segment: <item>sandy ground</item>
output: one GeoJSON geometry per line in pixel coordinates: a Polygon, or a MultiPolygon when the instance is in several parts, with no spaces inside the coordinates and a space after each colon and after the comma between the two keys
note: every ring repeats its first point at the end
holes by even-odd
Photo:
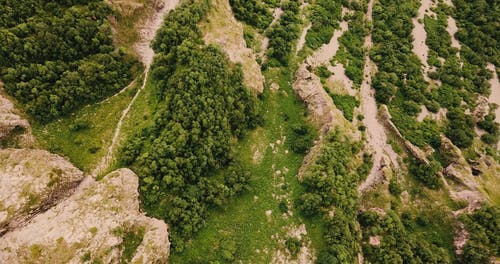
{"type": "Polygon", "coordinates": [[[334,90],[342,89],[343,91],[351,96],[356,96],[357,94],[357,90],[353,89],[354,85],[352,81],[346,76],[345,71],[344,65],[340,63],[338,63],[334,66],[328,66],[328,70],[333,74],[327,79],[327,85],[331,87],[335,87],[336,89],[334,90]]]}
{"type": "MultiPolygon", "coordinates": [[[[490,104],[497,104],[498,106],[496,110],[495,109],[496,120],[495,118],[496,123],[500,124],[500,84],[498,76],[495,67],[492,63],[488,63],[487,68],[492,71],[493,71],[493,78],[489,80],[491,87],[491,93],[488,99],[490,104]]],[[[500,150],[500,142],[498,142],[497,146],[497,150],[500,150]]]]}
{"type": "Polygon", "coordinates": [[[92,172],[93,177],[100,175],[107,169],[113,159],[113,153],[116,147],[119,137],[124,118],[126,117],[131,107],[140,93],[144,88],[148,79],[149,69],[154,57],[154,50],[149,46],[154,37],[156,32],[161,26],[163,21],[163,17],[171,10],[174,9],[179,2],[179,0],[165,0],[165,6],[149,18],[143,26],[139,27],[139,32],[141,37],[141,41],[133,46],[145,66],[144,78],[141,86],[125,109],[122,112],[122,114],[118,122],[110,145],[107,152],[92,172]]]}
{"type": "Polygon", "coordinates": [[[314,68],[323,64],[329,64],[330,61],[337,52],[339,48],[339,43],[338,39],[342,34],[348,30],[348,25],[346,21],[342,21],[340,24],[340,29],[335,31],[329,43],[322,46],[310,57],[307,60],[314,68]]]}
{"type": "Polygon", "coordinates": [[[499,106],[495,111],[496,117],[495,121],[500,124],[500,84],[499,79],[497,75],[495,67],[492,63],[488,63],[488,64],[487,68],[493,72],[493,77],[490,81],[491,89],[491,93],[489,97],[489,102],[497,104],[499,106]]]}
{"type": "MultiPolygon", "coordinates": [[[[262,93],[264,88],[264,77],[261,72],[260,66],[256,61],[256,57],[252,49],[247,47],[243,35],[243,25],[235,19],[228,0],[216,0],[212,2],[212,7],[207,17],[207,22],[200,23],[200,28],[203,33],[203,38],[205,43],[218,45],[227,53],[230,61],[241,64],[243,72],[244,84],[257,93],[262,93]]],[[[275,15],[277,17],[281,14],[278,10],[275,15]]]]}
{"type": "Polygon", "coordinates": [[[455,37],[455,33],[459,30],[458,29],[455,19],[452,17],[448,17],[448,19],[447,30],[451,37],[451,46],[457,48],[461,49],[461,46],[459,42],[455,37]]]}
{"type": "MultiPolygon", "coordinates": [[[[394,151],[391,146],[387,144],[387,135],[384,127],[377,118],[378,114],[378,108],[374,96],[374,91],[371,87],[372,64],[368,55],[367,54],[364,70],[364,74],[365,78],[362,83],[360,92],[361,96],[361,109],[364,116],[363,123],[366,128],[366,134],[369,148],[373,151],[373,166],[367,178],[358,188],[358,192],[362,192],[367,188],[373,185],[383,174],[382,170],[384,161],[384,156],[388,156],[388,157],[394,166],[398,166],[397,155],[394,151]]],[[[374,2],[374,0],[370,0],[369,7],[367,14],[368,19],[372,21],[371,12],[374,2]]],[[[365,42],[367,49],[372,47],[371,34],[366,37],[365,42]]]]}
{"type": "Polygon", "coordinates": [[[308,31],[311,27],[312,26],[310,22],[306,27],[304,27],[300,37],[298,41],[296,49],[296,53],[298,53],[304,46],[306,40],[306,36],[308,31]]]}
{"type": "Polygon", "coordinates": [[[437,121],[441,120],[446,117],[447,110],[444,108],[440,108],[438,112],[437,113],[433,113],[427,110],[426,106],[422,105],[421,108],[422,109],[418,116],[417,117],[417,121],[422,122],[426,117],[430,117],[432,119],[437,121]]]}
{"type": "Polygon", "coordinates": [[[154,51],[150,46],[150,44],[153,39],[155,35],[157,30],[161,27],[163,20],[164,15],[174,8],[179,2],[179,0],[164,0],[165,4],[163,8],[152,14],[145,22],[142,26],[138,27],[140,39],[140,41],[134,45],[134,49],[135,49],[141,61],[148,69],[151,64],[153,60],[154,55],[154,51]]]}
{"type": "Polygon", "coordinates": [[[424,72],[424,76],[428,81],[427,73],[429,70],[429,66],[427,62],[428,54],[429,49],[425,43],[427,35],[424,26],[423,20],[425,15],[431,15],[430,7],[432,6],[432,0],[423,0],[419,9],[418,10],[418,15],[412,19],[414,27],[412,33],[414,38],[413,43],[413,51],[421,61],[423,65],[424,72]],[[419,23],[418,20],[422,20],[422,23],[419,23]]]}

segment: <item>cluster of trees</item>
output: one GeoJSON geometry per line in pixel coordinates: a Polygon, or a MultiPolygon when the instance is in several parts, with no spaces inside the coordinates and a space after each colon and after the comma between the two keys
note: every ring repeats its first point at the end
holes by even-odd
{"type": "Polygon", "coordinates": [[[342,4],[341,2],[326,0],[316,0],[313,5],[311,14],[310,19],[311,23],[311,27],[308,31],[306,37],[306,44],[313,49],[317,49],[323,44],[328,43],[332,37],[335,29],[338,28],[340,19],[342,18],[342,4]]]}
{"type": "Polygon", "coordinates": [[[302,124],[292,127],[292,135],[290,136],[289,143],[290,147],[292,151],[298,154],[304,154],[311,148],[313,144],[314,134],[311,127],[306,124],[302,124]]]}
{"type": "Polygon", "coordinates": [[[461,261],[463,263],[490,263],[491,256],[492,257],[498,258],[500,253],[500,206],[485,205],[480,209],[469,215],[462,215],[461,219],[465,224],[467,230],[470,234],[469,238],[463,249],[463,253],[461,261]]]}
{"type": "Polygon", "coordinates": [[[427,187],[431,189],[439,189],[442,185],[440,178],[439,173],[442,169],[441,164],[437,161],[431,159],[428,165],[414,159],[412,159],[409,164],[409,170],[410,174],[414,176],[416,179],[427,187]]]}
{"type": "Polygon", "coordinates": [[[354,109],[360,105],[360,102],[353,96],[341,94],[331,94],[331,96],[337,108],[342,111],[343,114],[346,119],[352,122],[353,121],[354,109]]]}
{"type": "Polygon", "coordinates": [[[349,21],[349,30],[342,35],[339,39],[340,47],[334,59],[335,60],[341,63],[345,66],[345,70],[346,76],[352,80],[357,88],[361,85],[363,78],[363,72],[365,61],[365,57],[364,40],[369,31],[368,25],[366,24],[365,15],[367,11],[367,0],[360,0],[358,1],[352,1],[348,4],[350,9],[354,10],[353,14],[346,17],[349,21]]]}
{"type": "Polygon", "coordinates": [[[243,21],[248,24],[260,29],[265,29],[269,26],[273,19],[273,15],[265,3],[261,1],[257,0],[229,0],[230,4],[232,8],[234,14],[237,19],[243,21]]]}
{"type": "Polygon", "coordinates": [[[421,105],[425,105],[431,112],[437,112],[440,106],[434,93],[439,89],[428,90],[428,84],[424,79],[422,71],[422,64],[412,51],[412,17],[415,16],[419,5],[419,1],[407,1],[403,2],[392,0],[383,0],[375,5],[373,11],[374,24],[373,33],[374,46],[370,54],[371,59],[376,62],[379,70],[374,77],[372,84],[376,91],[375,97],[379,103],[387,104],[393,118],[393,122],[406,139],[418,146],[430,145],[436,148],[440,146],[440,134],[442,130],[437,123],[431,120],[417,121],[416,116],[421,110],[421,105]]]}
{"type": "Polygon", "coordinates": [[[498,15],[499,5],[497,1],[481,0],[472,1],[464,0],[454,0],[453,3],[457,11],[454,15],[458,21],[460,28],[455,36],[461,41],[477,53],[477,55],[481,61],[490,61],[498,67],[500,67],[500,33],[498,29],[498,15]]]}
{"type": "MultiPolygon", "coordinates": [[[[371,263],[451,263],[447,253],[444,248],[429,242],[416,232],[414,232],[416,219],[412,219],[411,215],[404,213],[401,219],[397,213],[391,210],[383,216],[376,212],[372,211],[365,211],[358,215],[358,219],[363,231],[363,241],[367,241],[363,245],[363,255],[365,259],[371,263]],[[377,237],[380,241],[379,245],[367,243],[370,237],[377,237]]],[[[421,222],[427,221],[422,218],[421,222]]]]}
{"type": "Polygon", "coordinates": [[[424,20],[425,31],[427,31],[426,44],[429,48],[429,60],[428,58],[429,65],[432,65],[436,67],[439,67],[441,63],[437,58],[439,57],[446,58],[451,55],[455,55],[457,51],[451,47],[451,38],[446,28],[448,23],[447,9],[444,4],[440,3],[437,8],[433,9],[436,14],[436,18],[429,17],[428,15],[425,15],[424,20]]]}
{"type": "Polygon", "coordinates": [[[28,113],[38,120],[47,121],[65,114],[85,104],[103,99],[123,87],[133,78],[131,68],[137,61],[123,52],[115,49],[112,44],[111,31],[107,18],[112,12],[109,6],[102,1],[93,0],[81,1],[28,1],[3,1],[0,5],[0,61],[0,77],[5,83],[6,91],[24,105],[28,113]]]}
{"type": "Polygon", "coordinates": [[[299,36],[299,26],[300,20],[298,16],[300,9],[298,0],[291,0],[289,1],[285,1],[281,6],[283,13],[279,21],[271,27],[267,34],[269,41],[269,46],[267,51],[267,55],[270,59],[269,63],[271,66],[280,65],[288,65],[290,53],[294,47],[293,43],[299,36]]]}
{"type": "MultiPolygon", "coordinates": [[[[437,19],[426,17],[425,21],[428,38],[427,38],[431,56],[428,61],[438,69],[434,72],[430,72],[429,76],[434,79],[442,81],[442,85],[433,95],[442,106],[449,109],[451,113],[447,116],[449,123],[446,129],[446,133],[455,144],[460,147],[465,148],[469,147],[472,143],[475,134],[473,129],[475,124],[471,117],[465,114],[465,108],[473,109],[476,105],[475,100],[477,94],[488,95],[490,88],[488,80],[492,77],[491,73],[486,68],[486,64],[481,54],[472,49],[465,44],[460,51],[460,58],[456,57],[457,50],[449,46],[451,42],[449,35],[446,31],[447,21],[447,15],[453,12],[445,5],[441,4],[434,10],[437,14],[437,19]],[[446,60],[443,65],[437,58],[439,56],[446,60]],[[462,106],[462,100],[466,105],[462,106]]],[[[487,134],[482,136],[482,140],[488,144],[496,144],[498,137],[498,127],[490,121],[494,113],[490,113],[485,120],[481,120],[476,124],[480,127],[486,127],[487,134]]]]}
{"type": "Polygon", "coordinates": [[[203,0],[186,1],[167,16],[164,24],[153,45],[157,55],[151,69],[150,81],[156,90],[158,103],[153,124],[132,137],[122,151],[121,161],[125,164],[132,165],[140,177],[140,193],[143,206],[149,214],[166,220],[171,227],[171,239],[173,248],[179,251],[183,250],[183,243],[204,225],[209,208],[223,205],[226,200],[245,189],[249,178],[249,172],[233,159],[232,144],[247,129],[256,126],[257,118],[255,96],[244,86],[241,68],[231,64],[218,48],[204,45],[196,25],[210,7],[209,1],[203,0]],[[222,168],[219,172],[215,176],[215,170],[222,168]]]}
{"type": "Polygon", "coordinates": [[[360,142],[355,142],[343,134],[339,130],[335,130],[326,136],[321,149],[314,162],[304,174],[302,182],[306,189],[296,202],[298,209],[307,217],[321,215],[324,223],[324,235],[326,246],[319,252],[317,263],[355,263],[359,250],[359,229],[357,228],[356,217],[358,202],[357,184],[368,170],[364,166],[370,166],[365,164],[360,165],[356,160],[356,156],[362,148],[360,142]]]}

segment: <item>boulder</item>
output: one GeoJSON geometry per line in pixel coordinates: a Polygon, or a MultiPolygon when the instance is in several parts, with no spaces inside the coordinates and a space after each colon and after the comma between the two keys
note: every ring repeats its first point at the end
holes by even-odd
{"type": "Polygon", "coordinates": [[[27,217],[34,212],[40,211],[43,207],[48,207],[67,195],[83,178],[83,173],[69,162],[60,156],[52,154],[44,150],[18,149],[0,149],[0,233],[5,229],[11,228],[17,224],[10,222],[22,222],[23,218],[27,217]]]}

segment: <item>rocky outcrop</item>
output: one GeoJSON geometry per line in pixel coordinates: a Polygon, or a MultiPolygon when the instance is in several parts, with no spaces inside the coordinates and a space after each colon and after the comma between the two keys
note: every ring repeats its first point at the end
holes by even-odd
{"type": "Polygon", "coordinates": [[[126,260],[132,263],[166,263],[169,252],[168,230],[166,225],[161,221],[147,217],[140,212],[138,198],[138,178],[131,170],[123,169],[112,172],[100,181],[95,181],[91,178],[87,178],[82,186],[72,196],[45,212],[35,217],[26,225],[5,234],[0,241],[0,263],[80,263],[85,260],[103,263],[122,263],[126,260]]]}
{"type": "Polygon", "coordinates": [[[312,118],[312,120],[317,126],[321,128],[321,132],[325,133],[329,131],[334,124],[344,128],[350,128],[351,124],[344,118],[342,112],[337,109],[334,104],[332,99],[324,89],[319,77],[310,71],[312,67],[307,63],[302,63],[299,67],[296,73],[296,79],[292,86],[294,90],[305,103],[312,118]]]}
{"type": "Polygon", "coordinates": [[[483,120],[485,116],[489,113],[489,103],[488,98],[484,97],[485,96],[480,95],[477,100],[477,105],[474,110],[473,115],[474,121],[477,122],[483,120]]]}
{"type": "Polygon", "coordinates": [[[42,210],[62,198],[83,179],[83,173],[66,160],[61,157],[42,150],[16,149],[4,149],[0,151],[0,233],[13,228],[22,222],[31,215],[42,210]]]}
{"type": "Polygon", "coordinates": [[[443,170],[443,174],[449,178],[453,179],[454,181],[462,184],[472,189],[476,188],[477,184],[473,178],[472,169],[466,161],[462,154],[461,150],[452,143],[448,138],[441,134],[441,141],[440,152],[444,156],[446,160],[451,161],[449,165],[443,170]]]}
{"type": "Polygon", "coordinates": [[[381,105],[379,112],[379,116],[381,120],[385,127],[403,143],[408,151],[411,155],[413,157],[423,164],[429,164],[429,160],[427,159],[425,151],[422,150],[404,138],[392,121],[392,118],[386,105],[381,105]]]}
{"type": "Polygon", "coordinates": [[[13,146],[27,147],[32,145],[34,140],[31,134],[31,128],[28,121],[20,116],[15,109],[13,103],[8,100],[3,94],[3,85],[0,81],[0,149],[3,146],[13,146]]]}
{"type": "MultiPolygon", "coordinates": [[[[63,158],[44,150],[7,148],[0,150],[0,263],[81,263],[87,261],[98,263],[123,263],[128,260],[137,263],[167,263],[169,251],[168,230],[167,225],[162,221],[147,217],[139,211],[138,178],[134,173],[127,169],[118,170],[106,176],[102,181],[96,182],[90,177],[84,178],[84,173],[63,158]]],[[[25,128],[16,135],[31,138],[29,122],[15,114],[13,104],[0,94],[0,121],[0,132],[11,131],[14,123],[25,128]]]]}
{"type": "Polygon", "coordinates": [[[231,61],[242,65],[244,84],[257,93],[262,93],[264,88],[264,77],[261,72],[259,64],[256,61],[256,57],[252,50],[246,46],[243,36],[243,26],[233,16],[228,0],[217,0],[212,2],[212,6],[207,19],[208,22],[203,22],[200,26],[202,30],[204,41],[208,44],[214,44],[220,46],[227,54],[231,61]]]}

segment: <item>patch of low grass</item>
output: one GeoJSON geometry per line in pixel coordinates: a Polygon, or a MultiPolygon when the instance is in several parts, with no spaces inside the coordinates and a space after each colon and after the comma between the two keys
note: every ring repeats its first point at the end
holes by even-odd
{"type": "Polygon", "coordinates": [[[111,142],[117,124],[122,112],[127,106],[131,99],[137,87],[134,86],[123,92],[104,101],[83,108],[70,115],[44,125],[33,122],[33,133],[42,147],[52,152],[68,157],[73,164],[86,172],[90,172],[98,162],[106,153],[111,142]]]}
{"type": "MultiPolygon", "coordinates": [[[[270,237],[277,234],[284,237],[284,227],[293,225],[297,226],[304,222],[292,205],[293,216],[283,217],[280,208],[281,201],[272,195],[284,195],[292,201],[297,197],[301,187],[296,176],[304,155],[293,153],[286,141],[293,133],[293,126],[305,123],[306,111],[304,106],[295,95],[290,85],[293,71],[285,68],[270,68],[264,73],[268,83],[277,82],[280,86],[280,91],[276,93],[270,92],[267,88],[262,97],[261,104],[264,121],[264,125],[243,138],[235,148],[235,157],[240,160],[243,165],[252,172],[249,191],[234,199],[221,209],[215,209],[207,220],[206,225],[186,246],[182,253],[171,253],[170,263],[195,263],[201,261],[219,261],[223,263],[241,262],[246,263],[270,263],[275,250],[281,246],[277,240],[270,237]],[[266,145],[262,160],[256,165],[253,160],[255,145],[266,145]],[[227,250],[224,245],[225,241],[231,241],[231,251],[227,250]],[[286,184],[288,188],[282,188],[280,183],[286,184]],[[272,211],[270,216],[265,215],[268,210],[272,211]],[[275,175],[279,169],[282,175],[275,175]]],[[[321,236],[321,232],[313,231],[314,235],[321,236]]],[[[315,241],[320,239],[311,239],[315,241]]]]}

